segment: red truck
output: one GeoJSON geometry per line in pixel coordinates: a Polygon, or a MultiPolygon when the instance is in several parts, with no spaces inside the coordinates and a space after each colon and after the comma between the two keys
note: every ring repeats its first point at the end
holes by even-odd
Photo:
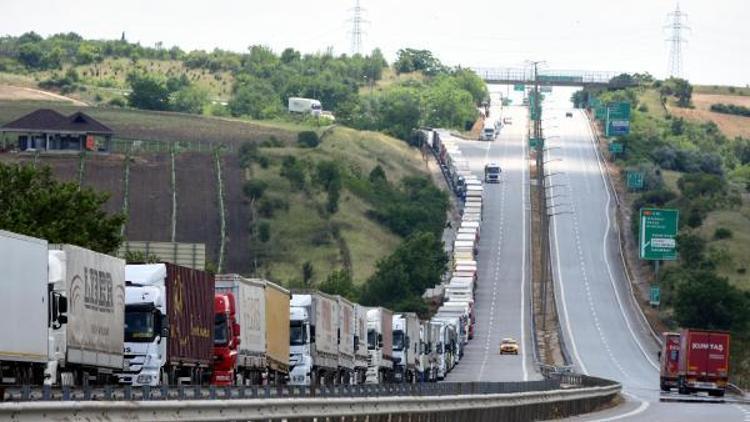
{"type": "Polygon", "coordinates": [[[214,333],[214,345],[213,349],[214,357],[214,361],[212,373],[211,384],[222,386],[233,385],[235,380],[235,369],[237,364],[237,360],[240,341],[240,328],[236,318],[236,308],[234,294],[230,292],[228,293],[215,293],[214,300],[214,312],[215,316],[214,333]]]}
{"type": "Polygon", "coordinates": [[[660,362],[660,387],[662,391],[668,392],[673,388],[678,387],[679,365],[680,333],[666,332],[662,334],[663,343],[662,350],[659,354],[660,362]]]}
{"type": "MultiPolygon", "coordinates": [[[[729,332],[690,329],[683,329],[679,335],[679,346],[676,351],[677,357],[676,385],[680,394],[689,394],[694,392],[705,391],[711,396],[720,397],[724,395],[728,379],[730,347],[730,336],[729,332]]],[[[675,333],[665,333],[665,339],[661,354],[661,383],[663,387],[674,379],[674,369],[675,333]]]]}

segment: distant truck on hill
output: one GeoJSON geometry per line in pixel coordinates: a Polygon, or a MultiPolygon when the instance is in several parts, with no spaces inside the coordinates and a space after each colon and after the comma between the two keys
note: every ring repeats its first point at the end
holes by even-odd
{"type": "Polygon", "coordinates": [[[320,101],[315,99],[296,97],[290,97],[288,100],[288,111],[293,113],[297,113],[310,114],[317,117],[321,115],[322,111],[322,106],[320,101]]]}

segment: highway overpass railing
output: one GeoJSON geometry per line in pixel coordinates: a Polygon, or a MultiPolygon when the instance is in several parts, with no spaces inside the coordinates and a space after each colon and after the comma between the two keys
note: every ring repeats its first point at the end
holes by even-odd
{"type": "Polygon", "coordinates": [[[589,412],[609,402],[620,392],[621,386],[617,382],[576,374],[562,374],[539,381],[488,383],[455,383],[391,385],[335,386],[310,389],[303,387],[239,387],[217,388],[210,387],[118,388],[53,389],[49,388],[22,388],[15,392],[6,390],[5,403],[0,403],[0,419],[13,421],[40,420],[123,420],[193,420],[202,421],[225,420],[275,420],[306,421],[323,416],[346,420],[359,420],[366,415],[368,421],[391,420],[396,416],[402,421],[418,421],[534,420],[569,416],[589,412]]]}

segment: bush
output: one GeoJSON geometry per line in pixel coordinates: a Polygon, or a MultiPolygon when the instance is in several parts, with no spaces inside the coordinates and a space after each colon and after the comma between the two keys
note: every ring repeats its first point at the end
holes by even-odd
{"type": "Polygon", "coordinates": [[[298,133],[298,137],[297,141],[300,146],[310,148],[314,148],[319,145],[320,141],[319,137],[317,133],[313,131],[303,131],[298,133]]]}
{"type": "Polygon", "coordinates": [[[271,236],[270,231],[270,225],[269,223],[264,221],[265,222],[261,222],[258,226],[258,237],[261,242],[265,243],[269,241],[271,236]]]}
{"type": "Polygon", "coordinates": [[[715,230],[714,234],[714,238],[717,239],[727,239],[732,237],[733,236],[733,232],[729,229],[722,227],[720,227],[715,230]]]}
{"type": "Polygon", "coordinates": [[[294,189],[301,190],[304,188],[306,181],[306,174],[304,164],[293,156],[287,156],[283,159],[281,168],[280,175],[287,178],[290,181],[291,185],[294,189]]]}
{"type": "Polygon", "coordinates": [[[288,202],[280,198],[275,197],[263,196],[258,202],[257,206],[257,210],[260,215],[265,218],[272,218],[276,210],[288,210],[289,206],[288,202]]]}
{"type": "Polygon", "coordinates": [[[255,179],[247,181],[243,186],[243,191],[244,195],[251,199],[256,201],[260,199],[263,195],[268,186],[264,181],[255,179]]]}
{"type": "Polygon", "coordinates": [[[121,107],[126,107],[127,103],[125,99],[121,97],[115,97],[111,99],[110,99],[108,103],[110,106],[123,108],[121,107]]]}

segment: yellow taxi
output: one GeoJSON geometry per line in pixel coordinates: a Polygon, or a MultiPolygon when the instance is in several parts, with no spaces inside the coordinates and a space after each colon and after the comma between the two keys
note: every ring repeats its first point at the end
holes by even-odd
{"type": "Polygon", "coordinates": [[[519,351],[519,347],[518,343],[515,339],[511,338],[503,338],[500,343],[499,354],[503,355],[504,354],[509,354],[518,355],[519,351]]]}

